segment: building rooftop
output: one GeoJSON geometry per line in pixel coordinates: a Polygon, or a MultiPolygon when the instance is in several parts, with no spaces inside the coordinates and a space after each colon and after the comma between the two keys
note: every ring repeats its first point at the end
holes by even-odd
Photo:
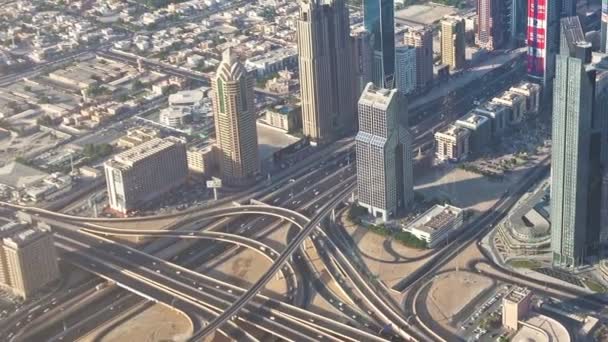
{"type": "Polygon", "coordinates": [[[36,240],[47,233],[49,232],[38,228],[29,227],[29,228],[21,229],[15,232],[9,237],[5,237],[3,240],[5,246],[15,248],[23,247],[31,242],[36,240]]]}
{"type": "Polygon", "coordinates": [[[471,133],[468,129],[454,125],[452,124],[440,131],[435,134],[439,134],[452,137],[457,138],[469,135],[471,133]]]}
{"type": "Polygon", "coordinates": [[[409,226],[416,229],[430,233],[443,228],[451,223],[462,211],[462,209],[449,205],[439,205],[437,204],[415,219],[409,226]]]}
{"type": "Polygon", "coordinates": [[[160,115],[163,117],[170,118],[180,118],[189,115],[191,115],[191,111],[190,107],[184,106],[171,106],[162,110],[160,115]]]}
{"type": "Polygon", "coordinates": [[[524,99],[523,95],[508,91],[504,91],[500,96],[494,98],[493,100],[500,100],[508,102],[521,101],[525,100],[524,99]]]}
{"type": "Polygon", "coordinates": [[[200,89],[181,91],[170,95],[168,100],[170,104],[196,103],[200,103],[204,97],[204,91],[200,89]]]}
{"type": "Polygon", "coordinates": [[[507,107],[502,104],[497,103],[489,101],[486,101],[479,106],[474,110],[479,111],[480,111],[492,113],[498,112],[504,110],[505,110],[509,107],[507,107]]]}
{"type": "Polygon", "coordinates": [[[173,137],[168,137],[163,139],[159,138],[154,138],[115,156],[111,160],[106,163],[116,168],[127,168],[141,160],[173,146],[177,144],[181,144],[183,143],[180,139],[173,137]]]}
{"type": "Polygon", "coordinates": [[[360,103],[367,105],[381,108],[386,109],[391,102],[396,90],[394,89],[391,90],[377,87],[371,82],[366,85],[366,86],[361,95],[359,102],[360,103]]]}
{"type": "Polygon", "coordinates": [[[463,124],[468,127],[469,126],[473,126],[471,127],[477,128],[484,124],[489,120],[487,117],[477,114],[473,112],[470,112],[455,122],[458,124],[463,124]]]}
{"type": "Polygon", "coordinates": [[[525,299],[527,296],[531,294],[531,290],[527,288],[519,287],[515,287],[505,296],[505,300],[508,301],[515,303],[518,303],[525,299]]]}
{"type": "Polygon", "coordinates": [[[515,89],[529,91],[536,91],[540,90],[540,85],[536,83],[530,82],[526,82],[524,81],[512,87],[511,88],[511,89],[515,89]]]}

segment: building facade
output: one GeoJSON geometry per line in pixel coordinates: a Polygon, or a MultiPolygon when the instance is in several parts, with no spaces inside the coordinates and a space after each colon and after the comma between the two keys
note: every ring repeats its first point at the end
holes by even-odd
{"type": "Polygon", "coordinates": [[[231,52],[228,50],[223,53],[223,58],[212,81],[212,98],[215,122],[216,142],[219,152],[218,160],[220,176],[225,184],[237,186],[247,185],[255,182],[255,178],[259,171],[258,144],[256,122],[256,111],[254,103],[254,79],[231,52]]]}
{"type": "Polygon", "coordinates": [[[373,55],[372,66],[372,81],[378,87],[390,89],[394,87],[395,63],[394,10],[394,0],[363,0],[364,27],[371,34],[373,55]]]}
{"type": "Polygon", "coordinates": [[[146,204],[146,202],[152,200],[178,186],[186,181],[188,171],[185,145],[182,140],[172,137],[162,139],[156,138],[151,139],[115,156],[104,164],[109,203],[111,209],[120,213],[125,214],[146,204]]]}
{"type": "Polygon", "coordinates": [[[470,140],[469,146],[470,152],[479,153],[488,148],[492,138],[492,129],[490,119],[474,112],[470,112],[455,122],[455,125],[467,129],[471,132],[469,140],[470,140]]]}
{"type": "Polygon", "coordinates": [[[451,70],[460,69],[465,66],[466,58],[465,22],[463,18],[454,16],[446,16],[441,22],[441,62],[444,64],[449,66],[451,70]]]}
{"type": "Polygon", "coordinates": [[[482,104],[474,110],[477,113],[490,119],[491,119],[491,133],[493,138],[499,137],[503,134],[507,127],[507,120],[510,111],[508,107],[503,105],[494,103],[489,101],[482,104]]]}
{"type": "Polygon", "coordinates": [[[416,84],[419,89],[425,89],[431,85],[433,80],[433,30],[429,27],[423,27],[419,29],[411,29],[405,32],[404,39],[405,45],[416,47],[416,84]]]}
{"type": "Polygon", "coordinates": [[[397,213],[397,209],[407,207],[413,199],[412,150],[409,131],[398,124],[399,107],[402,95],[395,89],[390,90],[376,87],[373,83],[369,83],[364,90],[359,101],[359,131],[356,137],[357,169],[357,178],[359,198],[359,204],[367,209],[374,216],[386,220],[397,213]]]}
{"type": "Polygon", "coordinates": [[[507,91],[490,100],[494,103],[498,104],[503,105],[509,108],[509,114],[507,118],[507,122],[511,125],[517,124],[522,121],[526,112],[526,104],[527,104],[525,96],[513,92],[507,91]]]}
{"type": "Polygon", "coordinates": [[[479,0],[477,6],[478,20],[476,40],[477,45],[482,48],[490,51],[501,48],[505,40],[506,30],[503,24],[506,9],[505,2],[498,0],[479,0]]]}
{"type": "Polygon", "coordinates": [[[357,94],[360,94],[368,83],[372,81],[372,67],[373,53],[371,43],[371,34],[363,29],[352,33],[352,55],[356,78],[356,88],[357,94]]]}
{"type": "Polygon", "coordinates": [[[401,45],[396,48],[395,54],[396,58],[396,72],[395,83],[397,90],[403,94],[410,94],[416,90],[416,48],[405,45],[401,45]]]}
{"type": "Polygon", "coordinates": [[[541,90],[541,86],[538,84],[530,82],[522,82],[514,86],[509,89],[510,92],[522,95],[526,98],[526,113],[536,113],[540,110],[541,90]]]}
{"type": "Polygon", "coordinates": [[[300,6],[296,32],[298,48],[303,134],[310,138],[312,144],[320,144],[329,143],[345,133],[351,132],[356,126],[356,91],[355,70],[352,59],[353,55],[350,33],[349,15],[343,0],[334,0],[324,3],[314,0],[302,0],[300,6]]]}
{"type": "Polygon", "coordinates": [[[519,321],[525,319],[531,308],[532,293],[528,288],[515,287],[503,298],[502,315],[502,321],[503,327],[510,331],[517,331],[519,328],[519,321]]]}
{"type": "Polygon", "coordinates": [[[57,256],[52,234],[49,230],[31,226],[20,223],[10,222],[0,228],[0,269],[0,285],[8,288],[15,294],[24,298],[28,298],[37,291],[60,278],[57,256]]]}
{"type": "Polygon", "coordinates": [[[286,132],[292,132],[296,130],[301,127],[301,107],[297,105],[284,104],[286,105],[278,105],[270,109],[266,110],[265,117],[265,123],[271,126],[285,131],[286,132]]]}
{"type": "Polygon", "coordinates": [[[606,53],[608,53],[608,0],[602,0],[601,18],[600,45],[600,51],[606,53]]]}
{"type": "Polygon", "coordinates": [[[566,267],[575,267],[583,263],[593,238],[589,221],[597,216],[590,210],[590,185],[595,182],[595,160],[599,159],[598,146],[592,149],[592,114],[594,95],[595,71],[588,68],[591,47],[588,42],[572,42],[573,52],[557,55],[556,75],[553,102],[551,185],[551,246],[554,265],[566,267]]]}
{"type": "Polygon", "coordinates": [[[470,130],[455,125],[451,125],[443,130],[435,133],[436,155],[438,160],[451,160],[456,161],[461,160],[467,157],[469,153],[469,144],[470,130]]]}

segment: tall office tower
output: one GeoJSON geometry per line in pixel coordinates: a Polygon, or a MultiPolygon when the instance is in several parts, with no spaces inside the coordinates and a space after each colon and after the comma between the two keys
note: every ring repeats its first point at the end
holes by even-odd
{"type": "Polygon", "coordinates": [[[255,181],[255,177],[259,170],[258,145],[256,123],[256,112],[254,102],[254,78],[247,71],[234,54],[228,49],[223,54],[222,60],[212,81],[214,115],[216,136],[216,143],[220,154],[219,159],[219,168],[222,180],[228,184],[239,186],[250,184],[255,181]]]}
{"type": "Polygon", "coordinates": [[[416,90],[416,48],[411,46],[404,45],[396,46],[396,77],[395,81],[397,90],[403,94],[409,94],[416,90]]]}
{"type": "Polygon", "coordinates": [[[529,76],[539,80],[542,84],[545,91],[551,92],[553,89],[552,82],[555,75],[555,56],[559,50],[559,21],[561,14],[561,0],[528,0],[528,18],[527,41],[528,50],[527,55],[527,71],[529,76]]]}
{"type": "Polygon", "coordinates": [[[151,139],[115,156],[104,164],[110,208],[123,214],[143,206],[148,202],[182,184],[186,181],[188,170],[185,145],[182,140],[174,137],[168,137],[163,139],[157,138],[151,139]]]}
{"type": "Polygon", "coordinates": [[[478,17],[478,24],[476,37],[476,44],[480,47],[491,51],[500,48],[504,42],[505,36],[505,28],[503,24],[505,11],[505,5],[504,1],[498,0],[479,0],[477,9],[478,17]]]}
{"type": "Polygon", "coordinates": [[[449,66],[452,69],[460,69],[464,67],[466,60],[465,24],[464,19],[456,16],[446,16],[441,22],[441,53],[442,63],[449,66]]]}
{"type": "Polygon", "coordinates": [[[353,60],[353,64],[355,71],[357,88],[356,86],[357,97],[367,84],[372,81],[372,55],[373,53],[371,47],[371,34],[362,28],[361,30],[351,33],[352,40],[353,60]]]}
{"type": "Polygon", "coordinates": [[[299,54],[299,67],[301,91],[303,133],[310,138],[313,144],[330,142],[342,134],[352,131],[356,125],[356,95],[357,91],[350,34],[349,15],[343,0],[333,0],[329,2],[323,2],[319,0],[302,0],[300,4],[299,17],[297,27],[297,38],[299,54]]]}
{"type": "Polygon", "coordinates": [[[60,275],[55,248],[51,231],[38,228],[24,226],[17,229],[11,234],[3,238],[0,244],[0,249],[1,259],[4,263],[6,274],[2,285],[8,287],[16,294],[22,297],[27,298],[37,291],[50,283],[59,279],[60,275]]]}
{"type": "Polygon", "coordinates": [[[433,33],[431,27],[424,27],[419,29],[411,29],[407,31],[404,36],[404,43],[409,46],[412,46],[416,48],[416,84],[419,89],[425,89],[432,83],[433,79],[433,33]]]}
{"type": "Polygon", "coordinates": [[[369,83],[364,90],[359,101],[359,131],[356,137],[357,169],[357,176],[359,199],[359,204],[367,209],[371,214],[384,220],[397,213],[398,208],[407,207],[413,199],[412,150],[410,132],[398,123],[398,119],[401,94],[395,89],[390,90],[376,87],[373,83],[369,83]]]}
{"type": "Polygon", "coordinates": [[[394,10],[394,0],[363,0],[364,28],[372,34],[373,62],[372,80],[376,86],[386,88],[392,88],[394,85],[395,63],[394,10]]]}
{"type": "Polygon", "coordinates": [[[602,0],[601,15],[601,35],[600,50],[601,52],[608,53],[608,0],[602,0]]]}
{"type": "Polygon", "coordinates": [[[511,0],[510,5],[509,14],[509,18],[508,22],[510,27],[509,31],[512,44],[512,46],[522,46],[525,44],[526,38],[528,15],[527,11],[528,7],[528,0],[511,0]]]}
{"type": "Polygon", "coordinates": [[[600,232],[602,173],[602,142],[605,138],[604,118],[598,117],[594,111],[595,84],[597,71],[591,63],[591,44],[584,40],[584,34],[577,16],[561,19],[562,44],[560,54],[556,56],[556,76],[554,84],[553,104],[551,210],[551,219],[553,264],[564,267],[574,267],[583,263],[586,256],[593,252],[599,242],[600,232]]]}

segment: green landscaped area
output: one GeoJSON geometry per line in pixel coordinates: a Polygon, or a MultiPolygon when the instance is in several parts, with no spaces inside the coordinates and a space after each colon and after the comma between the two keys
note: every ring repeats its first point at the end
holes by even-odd
{"type": "Polygon", "coordinates": [[[540,262],[539,261],[531,260],[510,260],[506,263],[512,267],[517,268],[526,268],[531,269],[538,268],[542,266],[540,262]]]}
{"type": "Polygon", "coordinates": [[[398,242],[406,246],[418,249],[425,249],[428,247],[426,241],[420,239],[408,232],[400,231],[394,232],[382,224],[378,225],[370,225],[362,224],[361,217],[367,214],[367,210],[355,204],[350,207],[348,215],[350,220],[360,225],[379,235],[388,237],[389,235],[398,242]]]}

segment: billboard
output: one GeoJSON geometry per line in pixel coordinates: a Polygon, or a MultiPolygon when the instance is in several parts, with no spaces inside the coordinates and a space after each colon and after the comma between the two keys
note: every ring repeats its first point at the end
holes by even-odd
{"type": "Polygon", "coordinates": [[[528,17],[527,40],[528,51],[527,62],[527,70],[529,75],[536,77],[543,77],[545,72],[545,67],[547,40],[547,0],[528,0],[528,17]]]}

